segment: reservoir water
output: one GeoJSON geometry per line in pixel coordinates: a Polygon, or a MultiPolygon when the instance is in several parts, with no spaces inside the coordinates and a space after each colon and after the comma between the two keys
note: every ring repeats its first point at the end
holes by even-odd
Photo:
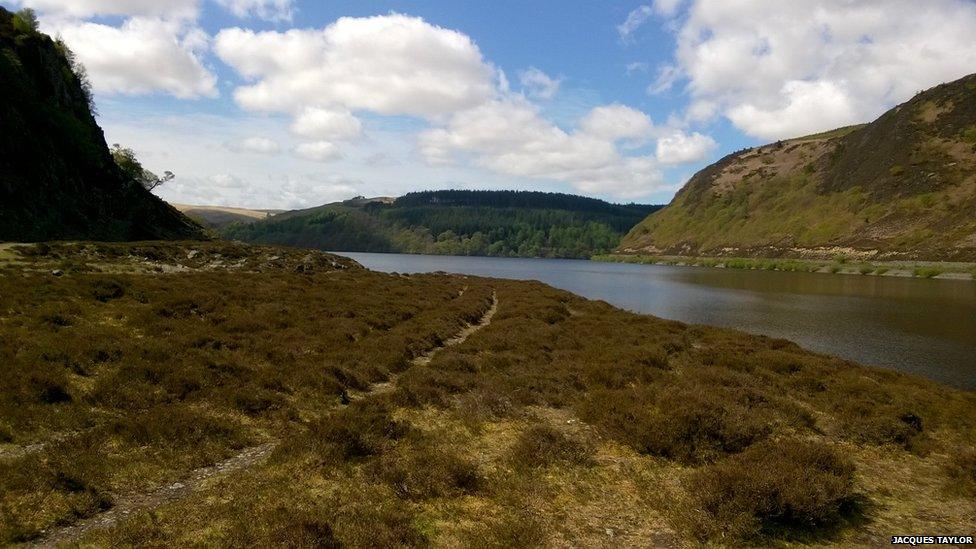
{"type": "Polygon", "coordinates": [[[792,340],[808,349],[869,364],[921,375],[959,388],[976,390],[976,282],[869,276],[756,271],[693,267],[617,264],[576,260],[524,259],[341,252],[371,269],[386,272],[416,273],[440,271],[501,278],[537,280],[591,299],[603,300],[625,309],[684,322],[720,326],[792,340]]]}

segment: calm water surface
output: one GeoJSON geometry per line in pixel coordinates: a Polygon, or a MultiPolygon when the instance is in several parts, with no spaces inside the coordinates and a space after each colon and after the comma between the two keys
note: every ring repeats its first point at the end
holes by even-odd
{"type": "Polygon", "coordinates": [[[628,310],[691,323],[715,325],[789,339],[809,349],[871,364],[918,374],[961,388],[976,389],[976,283],[968,281],[934,280],[867,276],[732,270],[709,268],[618,264],[573,260],[521,259],[359,253],[342,253],[377,271],[412,273],[439,271],[513,279],[535,279],[592,299],[601,299],[628,310]]]}

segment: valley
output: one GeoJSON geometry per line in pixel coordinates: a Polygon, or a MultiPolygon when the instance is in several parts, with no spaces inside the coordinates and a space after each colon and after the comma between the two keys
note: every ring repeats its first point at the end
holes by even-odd
{"type": "Polygon", "coordinates": [[[972,66],[976,12],[967,3],[933,3],[906,23],[890,20],[906,11],[879,3],[818,3],[814,28],[806,4],[769,3],[760,9],[697,2],[523,7],[521,3],[466,4],[404,15],[402,6],[348,6],[298,1],[79,2],[62,0],[0,0],[0,545],[15,547],[875,547],[904,534],[970,536],[976,514],[976,75],[957,77],[972,66]],[[696,172],[666,206],[602,201],[668,198],[689,173],[723,153],[726,157],[696,172]],[[636,54],[674,39],[675,51],[636,54]],[[187,203],[259,204],[257,209],[187,203]]]}

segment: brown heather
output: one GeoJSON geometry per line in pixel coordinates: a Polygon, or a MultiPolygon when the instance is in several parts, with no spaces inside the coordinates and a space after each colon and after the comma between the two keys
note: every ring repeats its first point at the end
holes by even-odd
{"type": "Polygon", "coordinates": [[[632,314],[540,284],[432,274],[407,276],[373,273],[329,254],[218,243],[83,244],[0,250],[0,544],[45,539],[44,531],[96,516],[129,495],[184,481],[196,471],[269,441],[277,444],[269,459],[197,484],[185,497],[136,512],[106,529],[90,529],[78,542],[93,546],[282,545],[295,547],[616,545],[873,544],[894,532],[968,532],[975,516],[973,463],[976,452],[976,396],[919,379],[810,353],[789,342],[632,314]],[[443,346],[489,311],[497,295],[495,316],[459,345],[443,346]]]}

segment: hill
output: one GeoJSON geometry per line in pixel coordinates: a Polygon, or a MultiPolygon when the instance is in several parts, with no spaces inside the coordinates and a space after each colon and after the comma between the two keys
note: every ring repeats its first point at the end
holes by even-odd
{"type": "Polygon", "coordinates": [[[208,228],[219,229],[235,223],[249,223],[265,219],[282,212],[284,210],[264,210],[215,206],[190,205],[173,203],[172,206],[193,220],[208,228]]]}
{"type": "Polygon", "coordinates": [[[683,547],[880,546],[898,531],[970,535],[976,507],[976,396],[915,377],[811,353],[786,341],[633,314],[534,282],[432,274],[401,276],[366,271],[351,261],[315,251],[217,242],[83,243],[0,247],[0,507],[0,545],[111,547],[489,547],[564,546],[683,547]]]}
{"type": "Polygon", "coordinates": [[[872,123],[775,143],[731,154],[694,175],[669,205],[632,229],[620,244],[619,252],[667,255],[826,258],[842,255],[859,259],[896,260],[976,261],[976,74],[933,88],[890,110],[872,123]]]}
{"type": "Polygon", "coordinates": [[[35,30],[34,25],[0,7],[0,175],[0,240],[23,241],[78,239],[118,240],[191,237],[200,235],[200,228],[135,182],[127,180],[114,163],[91,109],[91,96],[81,67],[74,63],[71,53],[64,45],[35,30]]]}
{"type": "Polygon", "coordinates": [[[286,212],[256,223],[230,225],[221,231],[222,236],[248,242],[306,247],[324,250],[499,256],[582,258],[614,249],[624,233],[658,207],[638,204],[618,205],[595,199],[563,194],[520,191],[470,191],[448,190],[410,193],[395,199],[356,199],[305,210],[286,212]]]}

